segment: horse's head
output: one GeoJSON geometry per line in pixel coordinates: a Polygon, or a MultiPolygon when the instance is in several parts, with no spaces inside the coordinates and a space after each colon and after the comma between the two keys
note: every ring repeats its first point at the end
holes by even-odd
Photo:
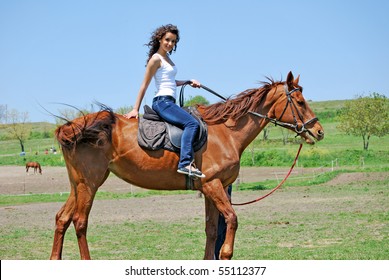
{"type": "Polygon", "coordinates": [[[275,95],[274,95],[277,100],[274,104],[268,115],[270,121],[276,124],[289,129],[295,132],[305,139],[306,143],[310,144],[314,144],[316,139],[318,142],[324,138],[324,132],[323,128],[319,122],[318,119],[310,108],[302,93],[302,88],[299,84],[299,75],[295,80],[292,72],[289,72],[286,81],[278,85],[275,95]]]}

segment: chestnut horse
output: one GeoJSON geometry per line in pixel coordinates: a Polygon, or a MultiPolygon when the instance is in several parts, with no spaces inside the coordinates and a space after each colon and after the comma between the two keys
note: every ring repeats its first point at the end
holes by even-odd
{"type": "MultiPolygon", "coordinates": [[[[213,259],[216,239],[219,213],[224,216],[227,226],[226,238],[220,252],[220,259],[232,259],[235,235],[238,226],[237,217],[225,189],[235,181],[239,173],[241,156],[246,147],[250,144],[268,123],[272,122],[297,132],[307,143],[311,144],[324,138],[324,131],[302,95],[302,88],[299,84],[299,76],[296,80],[290,71],[285,82],[276,82],[270,79],[259,88],[244,91],[234,98],[208,106],[199,106],[198,109],[208,127],[208,143],[195,154],[195,162],[207,177],[194,181],[195,188],[204,194],[205,199],[206,231],[205,259],[213,259]]],[[[56,136],[61,146],[66,164],[71,187],[70,194],[66,202],[56,215],[56,224],[51,259],[61,259],[65,232],[72,221],[74,223],[81,259],[90,259],[87,237],[88,219],[95,195],[98,189],[112,172],[125,181],[143,188],[159,190],[186,190],[186,175],[177,174],[178,154],[165,150],[150,151],[140,148],[137,141],[138,121],[134,119],[127,119],[106,109],[80,117],[57,128],[56,136]]]]}
{"type": "Polygon", "coordinates": [[[28,173],[29,169],[29,168],[33,168],[34,170],[34,174],[36,174],[39,169],[39,173],[42,174],[42,172],[41,165],[37,162],[27,162],[26,165],[26,173],[28,173]]]}

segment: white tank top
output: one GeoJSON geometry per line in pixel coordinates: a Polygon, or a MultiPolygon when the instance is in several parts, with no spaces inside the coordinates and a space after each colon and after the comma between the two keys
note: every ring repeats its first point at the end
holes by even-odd
{"type": "Polygon", "coordinates": [[[177,72],[177,67],[170,64],[159,54],[156,52],[153,56],[157,55],[161,60],[161,67],[158,68],[154,76],[155,83],[157,90],[155,96],[171,96],[176,99],[176,88],[177,88],[175,79],[177,72]]]}

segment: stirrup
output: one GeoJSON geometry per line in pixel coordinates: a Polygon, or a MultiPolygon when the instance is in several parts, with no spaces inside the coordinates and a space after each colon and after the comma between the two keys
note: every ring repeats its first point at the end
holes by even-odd
{"type": "Polygon", "coordinates": [[[192,178],[195,179],[201,178],[205,178],[206,176],[199,170],[195,166],[192,161],[192,163],[190,165],[189,169],[185,167],[179,168],[177,171],[178,173],[187,175],[192,178]],[[194,168],[195,170],[192,169],[194,168]]]}

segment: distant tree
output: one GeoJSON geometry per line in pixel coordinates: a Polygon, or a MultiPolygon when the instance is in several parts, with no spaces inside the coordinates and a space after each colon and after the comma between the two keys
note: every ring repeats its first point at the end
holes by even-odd
{"type": "Polygon", "coordinates": [[[381,137],[389,133],[389,100],[386,96],[376,93],[372,93],[371,95],[366,97],[360,96],[353,100],[347,101],[339,116],[340,124],[338,128],[348,134],[356,136],[361,136],[363,139],[363,146],[364,150],[368,150],[370,137],[375,136],[381,137]]]}
{"type": "Polygon", "coordinates": [[[268,140],[270,132],[270,126],[266,126],[263,130],[262,133],[263,131],[263,139],[264,141],[268,140]]]}
{"type": "Polygon", "coordinates": [[[5,104],[0,104],[0,123],[7,123],[7,105],[5,104]]]}
{"type": "Polygon", "coordinates": [[[15,109],[12,109],[8,114],[8,118],[10,122],[10,128],[9,132],[11,136],[11,138],[16,139],[19,141],[21,147],[21,151],[24,152],[24,144],[30,134],[31,130],[31,126],[30,123],[27,123],[28,119],[28,112],[19,112],[15,109]]]}
{"type": "Polygon", "coordinates": [[[115,113],[120,114],[122,115],[127,113],[131,111],[134,108],[131,106],[122,106],[124,107],[120,107],[115,110],[115,113]]]}
{"type": "Polygon", "coordinates": [[[249,146],[249,149],[251,157],[252,165],[255,166],[255,141],[252,141],[249,146]]]}
{"type": "Polygon", "coordinates": [[[279,127],[280,131],[281,131],[283,144],[286,145],[288,142],[288,140],[290,136],[292,133],[292,131],[288,129],[282,128],[284,127],[279,127]]]}
{"type": "Polygon", "coordinates": [[[202,96],[198,95],[193,97],[190,96],[188,100],[185,101],[184,106],[188,106],[186,107],[197,105],[195,104],[204,105],[209,105],[209,101],[205,98],[202,96]]]}
{"type": "Polygon", "coordinates": [[[66,121],[70,121],[74,119],[82,116],[87,114],[95,112],[95,107],[92,103],[92,105],[90,105],[90,109],[84,108],[75,108],[70,106],[59,110],[59,117],[61,118],[56,118],[56,123],[57,125],[61,125],[65,123],[66,121]]]}
{"type": "MultiPolygon", "coordinates": [[[[68,107],[70,108],[59,109],[59,116],[67,120],[71,120],[77,117],[77,113],[78,113],[75,109],[68,107]]],[[[64,121],[65,120],[56,119],[57,125],[59,121],[59,123],[63,123],[64,121]]]]}

